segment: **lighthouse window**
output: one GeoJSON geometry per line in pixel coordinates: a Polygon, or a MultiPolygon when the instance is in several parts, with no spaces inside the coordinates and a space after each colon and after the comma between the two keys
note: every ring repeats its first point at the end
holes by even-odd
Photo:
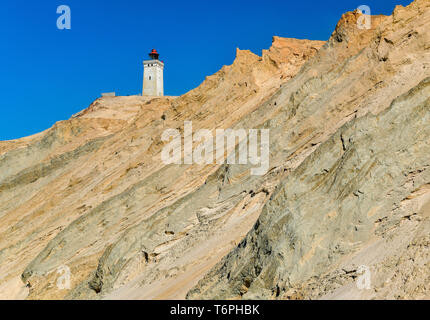
{"type": "Polygon", "coordinates": [[[151,80],[151,76],[149,76],[149,80],[151,80]]]}

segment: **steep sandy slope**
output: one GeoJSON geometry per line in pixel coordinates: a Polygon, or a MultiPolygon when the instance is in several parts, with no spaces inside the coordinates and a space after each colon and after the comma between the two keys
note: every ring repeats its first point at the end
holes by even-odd
{"type": "Polygon", "coordinates": [[[355,28],[357,13],[348,13],[342,18],[327,45],[304,66],[301,73],[284,85],[282,109],[277,117],[265,124],[271,131],[271,137],[283,131],[275,140],[284,153],[284,160],[277,160],[275,142],[271,148],[274,164],[293,157],[295,149],[314,146],[315,150],[277,185],[257,222],[242,242],[219,263],[188,293],[188,298],[263,298],[292,299],[315,298],[428,298],[430,294],[430,251],[429,167],[430,73],[430,1],[416,1],[406,8],[398,6],[391,17],[377,17],[378,26],[363,34],[355,28]],[[371,275],[371,289],[360,290],[354,282],[360,274],[359,266],[367,266],[371,275]],[[306,77],[315,67],[319,76],[306,77]],[[295,144],[294,137],[303,137],[303,144],[295,144]],[[339,64],[330,67],[330,62],[336,59],[339,64]]]}
{"type": "MultiPolygon", "coordinates": [[[[141,97],[102,98],[69,120],[57,123],[54,127],[40,134],[20,140],[0,143],[0,285],[1,298],[34,298],[101,297],[110,286],[109,277],[116,281],[116,286],[127,283],[140,274],[140,268],[148,259],[146,249],[152,261],[156,255],[157,269],[152,275],[157,282],[180,267],[190,269],[200,258],[202,249],[192,236],[201,225],[196,212],[176,216],[170,224],[163,218],[163,214],[179,203],[185,196],[198,191],[218,166],[166,166],[161,161],[160,152],[164,144],[161,140],[161,133],[168,128],[182,128],[185,120],[193,122],[194,131],[200,128],[228,128],[233,126],[243,117],[252,112],[278,89],[281,84],[291,78],[306,60],[317,52],[324,42],[275,38],[271,49],[264,51],[261,58],[248,51],[237,50],[236,62],[204,80],[201,86],[183,96],[152,99],[141,97]],[[113,272],[102,280],[106,283],[101,294],[95,294],[101,284],[88,285],[98,267],[122,242],[127,247],[139,246],[137,251],[125,252],[113,272]],[[165,271],[160,261],[163,255],[173,251],[172,244],[189,240],[190,260],[173,264],[165,271]],[[63,265],[70,267],[72,274],[72,290],[57,290],[57,268],[63,265]],[[146,238],[142,233],[140,243],[130,243],[129,238],[135,229],[147,224],[157,217],[146,238]]],[[[214,259],[206,263],[206,269],[210,268],[242,238],[256,220],[256,216],[241,227],[243,231],[231,232],[231,239],[208,242],[204,251],[218,252],[214,259]]],[[[200,274],[190,273],[189,288],[204,274],[202,270],[200,274]]],[[[170,292],[173,297],[185,297],[186,290],[170,292]]],[[[160,286],[150,297],[166,294],[160,286]]]]}
{"type": "Polygon", "coordinates": [[[429,78],[430,74],[429,1],[417,0],[406,8],[397,7],[392,16],[373,17],[371,30],[357,29],[358,11],[344,14],[328,42],[274,38],[272,47],[260,56],[238,49],[236,61],[208,78],[199,87],[180,97],[147,98],[141,97],[102,98],[80,113],[35,136],[0,144],[0,298],[135,299],[185,298],[228,298],[356,298],[377,297],[416,298],[428,295],[428,182],[427,166],[429,78]],[[250,175],[251,165],[165,165],[161,162],[162,132],[169,127],[184,130],[184,121],[192,121],[194,130],[224,128],[270,128],[270,170],[263,176],[250,175]],[[373,275],[373,292],[356,290],[354,283],[359,265],[369,265],[373,275]],[[57,289],[58,267],[68,265],[72,273],[72,287],[68,290],[57,289]]]}
{"type": "MultiPolygon", "coordinates": [[[[206,273],[207,267],[223,253],[208,250],[207,245],[211,241],[226,243],[251,226],[280,180],[291,172],[324,141],[328,139],[343,124],[370,111],[378,112],[388,107],[390,103],[400,92],[404,92],[415,86],[428,75],[428,55],[426,27],[427,21],[413,20],[405,28],[418,29],[421,33],[409,41],[409,34],[395,26],[390,17],[374,17],[373,30],[360,30],[355,27],[360,13],[347,13],[340,21],[333,36],[318,54],[307,62],[296,77],[286,83],[273,95],[259,106],[254,112],[244,116],[235,127],[240,128],[255,128],[260,126],[270,129],[271,170],[263,177],[250,176],[250,166],[222,166],[209,178],[201,188],[134,229],[129,230],[129,238],[121,239],[102,259],[92,283],[96,288],[112,286],[114,290],[105,298],[149,298],[162,287],[166,290],[156,298],[172,298],[177,290],[185,291],[196,277],[192,276],[206,273]],[[187,230],[182,220],[197,217],[199,221],[196,228],[197,232],[191,236],[187,231],[187,239],[169,244],[172,249],[159,256],[158,248],[150,243],[160,233],[153,227],[161,221],[180,230],[187,230]],[[131,254],[134,258],[135,269],[139,270],[140,276],[123,286],[118,280],[115,268],[126,254],[131,254]],[[394,39],[397,47],[390,48],[390,60],[382,49],[386,45],[380,41],[386,36],[394,39]],[[200,255],[196,256],[196,250],[189,250],[191,243],[198,243],[200,255]],[[156,276],[161,269],[165,274],[165,280],[156,276]],[[194,259],[194,268],[189,268],[186,263],[194,259]],[[143,253],[144,263],[139,264],[139,254],[143,253]],[[171,281],[179,277],[181,282],[171,281]]],[[[200,290],[200,285],[190,293],[189,298],[238,297],[246,291],[241,283],[238,295],[218,294],[216,290],[227,290],[233,283],[225,269],[216,269],[205,278],[209,286],[215,285],[215,291],[200,290]]],[[[243,257],[234,256],[232,263],[236,264],[243,257]]],[[[423,10],[419,6],[406,14],[414,15],[416,10],[423,10]]],[[[409,16],[404,16],[400,23],[404,23],[409,20],[409,16]]],[[[252,266],[253,260],[246,260],[246,266],[252,266]]]]}

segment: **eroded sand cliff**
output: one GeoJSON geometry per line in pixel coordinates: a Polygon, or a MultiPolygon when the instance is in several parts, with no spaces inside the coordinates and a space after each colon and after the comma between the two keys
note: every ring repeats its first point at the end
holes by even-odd
{"type": "Polygon", "coordinates": [[[430,1],[417,0],[407,7],[398,6],[391,16],[373,16],[371,30],[357,29],[360,12],[345,13],[327,42],[274,37],[272,47],[260,56],[238,49],[236,61],[205,80],[199,87],[180,97],[107,97],[96,100],[89,108],[43,132],[31,137],[0,143],[0,298],[45,299],[91,299],[274,298],[278,299],[341,298],[430,298],[430,177],[429,173],[430,103],[430,1]],[[162,133],[166,128],[177,128],[183,132],[184,121],[193,121],[193,130],[227,128],[270,128],[270,170],[263,176],[250,175],[251,165],[166,165],[161,161],[162,133]],[[355,283],[359,265],[369,266],[372,274],[372,290],[358,290],[355,283]],[[64,265],[71,269],[71,289],[61,291],[56,285],[58,268],[64,265]]]}

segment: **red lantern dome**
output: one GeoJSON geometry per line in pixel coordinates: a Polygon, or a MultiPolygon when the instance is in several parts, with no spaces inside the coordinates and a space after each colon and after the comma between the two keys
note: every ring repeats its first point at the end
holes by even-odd
{"type": "Polygon", "coordinates": [[[149,57],[154,60],[158,60],[159,56],[159,55],[156,49],[151,49],[153,50],[149,53],[149,57]]]}

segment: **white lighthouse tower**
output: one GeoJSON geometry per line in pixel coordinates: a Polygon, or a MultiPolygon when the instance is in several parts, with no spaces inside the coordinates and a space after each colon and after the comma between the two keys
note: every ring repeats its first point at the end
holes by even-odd
{"type": "Polygon", "coordinates": [[[142,96],[163,96],[164,94],[163,77],[164,63],[159,60],[159,56],[158,52],[153,48],[150,54],[149,53],[150,60],[143,61],[144,69],[144,76],[142,96]]]}

